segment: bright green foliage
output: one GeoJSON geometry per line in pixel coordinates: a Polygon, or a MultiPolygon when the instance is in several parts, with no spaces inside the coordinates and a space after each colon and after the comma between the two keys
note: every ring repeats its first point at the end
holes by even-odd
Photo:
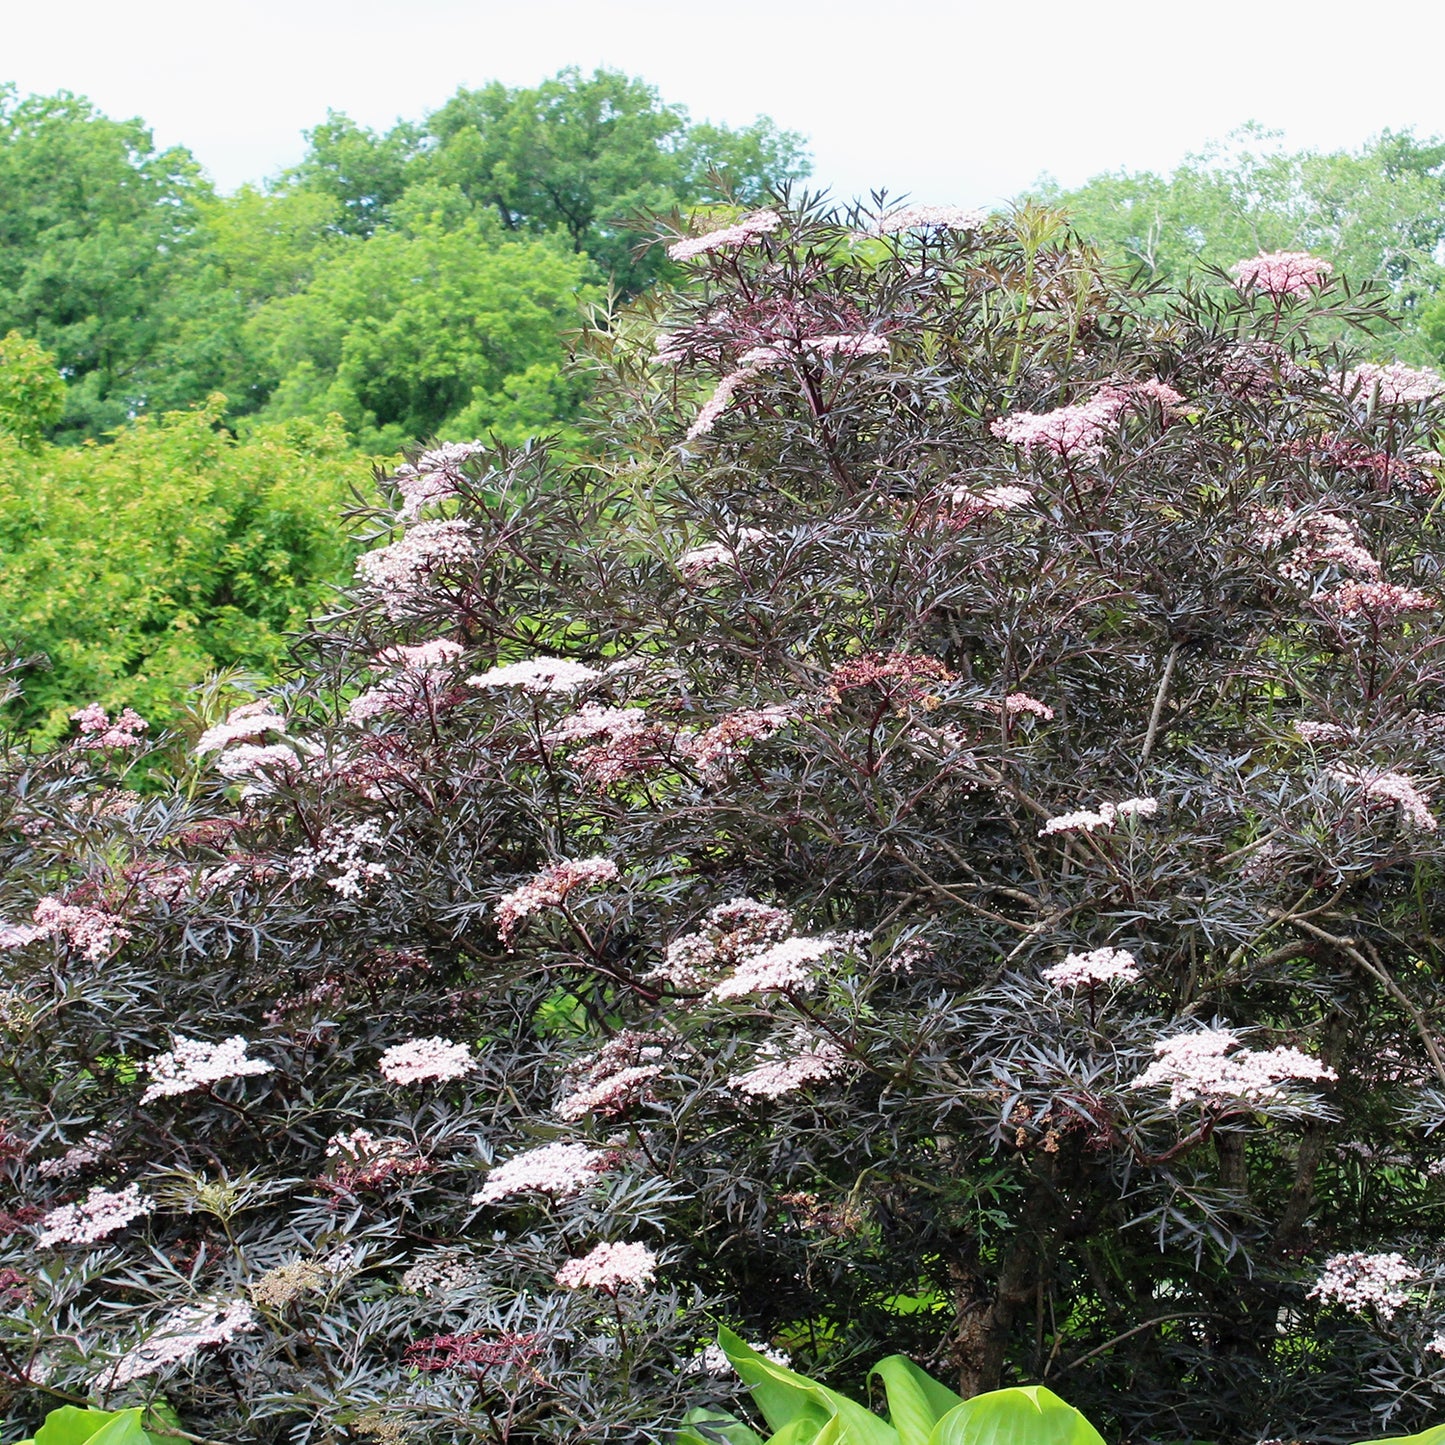
{"type": "MultiPolygon", "coordinates": [[[[1250,127],[1237,132],[1225,143],[1190,156],[1171,174],[1117,172],[1098,176],[1071,192],[1050,184],[1039,188],[1040,197],[1067,208],[1079,233],[1102,244],[1107,255],[1141,265],[1153,276],[1175,280],[1202,264],[1222,268],[1263,251],[1302,249],[1321,256],[1357,281],[1372,279],[1389,284],[1405,314],[1437,315],[1439,304],[1430,302],[1442,279],[1434,253],[1445,238],[1445,145],[1387,131],[1356,152],[1282,152],[1272,134],[1250,127]]],[[[1428,354],[1414,332],[1392,338],[1392,348],[1408,360],[1422,360],[1428,354]]]]}
{"type": "Polygon", "coordinates": [[[58,422],[64,410],[66,391],[64,382],[56,369],[54,356],[15,330],[0,338],[0,436],[9,436],[26,448],[33,449],[38,445],[46,429],[58,422]]]}
{"type": "Polygon", "coordinates": [[[455,225],[436,211],[362,241],[352,241],[325,261],[306,291],[265,305],[249,323],[248,334],[277,385],[265,414],[275,417],[340,414],[369,451],[394,451],[415,437],[494,433],[511,442],[551,428],[573,408],[576,389],[562,384],[563,332],[579,323],[579,302],[588,299],[590,265],[551,237],[507,237],[492,218],[469,216],[455,225]]]}
{"type": "Polygon", "coordinates": [[[984,1393],[965,1401],[902,1355],[887,1356],[869,1373],[884,1385],[888,1413],[886,1421],[864,1406],[758,1353],[725,1327],[719,1331],[719,1342],[772,1433],[765,1441],[743,1423],[716,1411],[696,1410],[676,1437],[678,1445],[710,1445],[715,1438],[733,1445],[911,1445],[1103,1445],[1103,1439],[1082,1415],[1044,1387],[1011,1388],[984,1393]]]}
{"type": "Polygon", "coordinates": [[[139,421],[118,433],[112,446],[49,447],[37,455],[0,439],[0,644],[20,654],[48,656],[51,669],[32,668],[25,680],[25,724],[50,737],[66,731],[69,711],[93,700],[133,706],[157,724],[180,714],[185,690],[216,668],[237,667],[273,674],[286,646],[285,633],[321,607],[331,584],[349,571],[350,547],[335,514],[360,466],[339,426],[300,421],[260,429],[240,443],[219,427],[221,398],[204,409],[139,421]]]}
{"type": "Polygon", "coordinates": [[[115,1412],[65,1405],[51,1411],[33,1439],[19,1445],[161,1445],[178,1437],[152,1433],[145,1428],[145,1409],[139,1406],[115,1412]]]}
{"type": "Polygon", "coordinates": [[[96,435],[124,421],[142,400],[138,370],[159,342],[160,306],[171,268],[192,232],[195,201],[205,190],[190,154],[178,148],[158,153],[140,121],[112,121],[69,93],[18,100],[13,87],[0,85],[0,333],[17,328],[55,354],[69,386],[63,427],[66,436],[96,435]]]}
{"type": "MultiPolygon", "coordinates": [[[[772,1433],[766,1439],[734,1416],[704,1408],[693,1410],[675,1437],[675,1445],[880,1445],[1104,1445],[1103,1438],[1086,1417],[1043,1386],[1013,1387],[979,1394],[965,1401],[902,1355],[888,1356],[869,1372],[885,1386],[888,1419],[753,1350],[731,1331],[722,1327],[718,1340],[772,1433]]],[[[1445,1424],[1415,1435],[1361,1445],[1445,1445],[1445,1424]]]]}

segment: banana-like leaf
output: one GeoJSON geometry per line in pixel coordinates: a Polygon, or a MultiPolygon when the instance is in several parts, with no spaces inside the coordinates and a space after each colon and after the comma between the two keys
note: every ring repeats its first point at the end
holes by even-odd
{"type": "Polygon", "coordinates": [[[1417,1434],[1406,1437],[1388,1437],[1381,1441],[1360,1442],[1360,1445],[1445,1445],[1445,1425],[1439,1425],[1417,1434]]]}
{"type": "Polygon", "coordinates": [[[974,1397],[948,1412],[936,1423],[927,1445],[1104,1445],[1103,1439],[1083,1415],[1042,1386],[1003,1389],[974,1397]]]}
{"type": "Polygon", "coordinates": [[[890,1422],[898,1433],[900,1445],[927,1445],[934,1427],[943,1416],[963,1403],[962,1398],[952,1390],[935,1380],[904,1355],[892,1355],[881,1360],[870,1372],[870,1378],[876,1375],[883,1381],[887,1395],[890,1422]]]}
{"type": "Polygon", "coordinates": [[[51,1411],[30,1445],[156,1445],[157,1439],[143,1428],[143,1409],[138,1407],[113,1412],[66,1405],[51,1411]]]}
{"type": "Polygon", "coordinates": [[[858,1403],[760,1355],[726,1327],[719,1330],[719,1343],[750,1392],[772,1430],[779,1431],[797,1421],[814,1421],[818,1432],[814,1445],[886,1445],[900,1445],[898,1431],[858,1403]],[[835,1419],[839,1422],[832,1437],[825,1436],[823,1430],[835,1419]]]}

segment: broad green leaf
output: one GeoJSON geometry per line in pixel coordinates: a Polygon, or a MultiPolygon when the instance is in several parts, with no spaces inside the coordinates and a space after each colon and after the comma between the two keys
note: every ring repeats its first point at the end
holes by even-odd
{"type": "Polygon", "coordinates": [[[155,1445],[157,1438],[146,1431],[142,1425],[143,1408],[137,1407],[120,1412],[115,1416],[95,1434],[90,1437],[86,1445],[155,1445]]]}
{"type": "Polygon", "coordinates": [[[880,1361],[870,1372],[870,1378],[876,1375],[883,1381],[887,1394],[890,1422],[897,1431],[901,1445],[926,1445],[934,1427],[943,1416],[964,1402],[955,1392],[933,1379],[904,1355],[892,1355],[880,1361]]]}
{"type": "MultiPolygon", "coordinates": [[[[122,1413],[65,1405],[50,1411],[35,1437],[35,1445],[85,1445],[122,1413]]],[[[105,1445],[113,1445],[108,1440],[105,1445]]]]}
{"type": "Polygon", "coordinates": [[[719,1440],[731,1445],[765,1445],[761,1437],[743,1422],[731,1414],[702,1407],[691,1409],[684,1417],[683,1427],[674,1438],[674,1445],[716,1445],[719,1440]],[[707,1426],[706,1433],[697,1427],[707,1426]]]}
{"type": "Polygon", "coordinates": [[[856,1402],[784,1366],[779,1365],[751,1349],[738,1336],[724,1327],[719,1330],[719,1343],[751,1393],[769,1425],[776,1431],[798,1419],[814,1419],[819,1427],[818,1445],[824,1445],[823,1427],[835,1416],[840,1422],[838,1429],[847,1432],[836,1437],[849,1445],[899,1445],[898,1433],[893,1427],[856,1402]]]}
{"type": "Polygon", "coordinates": [[[1445,1423],[1417,1434],[1405,1437],[1388,1437],[1380,1441],[1360,1442],[1360,1445],[1445,1445],[1445,1423]]]}
{"type": "Polygon", "coordinates": [[[1104,1445],[1103,1439],[1085,1417],[1043,1386],[998,1390],[971,1398],[942,1416],[930,1435],[928,1445],[1104,1445]]]}

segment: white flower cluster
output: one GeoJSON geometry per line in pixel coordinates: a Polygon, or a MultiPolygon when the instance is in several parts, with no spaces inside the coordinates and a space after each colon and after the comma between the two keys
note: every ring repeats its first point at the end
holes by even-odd
{"type": "Polygon", "coordinates": [[[1156,1061],[1130,1083],[1132,1089],[1169,1086],[1169,1106],[1175,1110],[1195,1100],[1216,1105],[1240,1100],[1257,1104],[1284,1097],[1283,1082],[1290,1080],[1326,1082],[1337,1080],[1337,1073],[1317,1059],[1291,1047],[1279,1047],[1262,1052],[1240,1047],[1237,1035],[1231,1029],[1206,1029],[1169,1038],[1155,1045],[1156,1061]]]}
{"type": "Polygon", "coordinates": [[[289,877],[296,880],[316,878],[323,870],[334,870],[325,884],[344,898],[353,899],[361,897],[368,883],[389,877],[389,870],[383,862],[368,859],[365,855],[368,848],[380,849],[385,845],[378,822],[372,818],[353,824],[333,824],[324,829],[316,847],[304,846],[294,851],[288,866],[289,877]]]}
{"type": "Polygon", "coordinates": [[[946,205],[906,205],[893,210],[880,217],[871,228],[873,234],[884,235],[906,231],[943,229],[963,231],[976,231],[988,222],[989,213],[985,210],[946,205]]]}
{"type": "MultiPolygon", "coordinates": [[[[709,1344],[684,1366],[684,1373],[690,1375],[704,1374],[709,1376],[726,1377],[733,1373],[733,1365],[720,1345],[714,1342],[709,1344]]],[[[771,1347],[765,1342],[752,1341],[748,1345],[755,1353],[785,1368],[791,1368],[791,1357],[784,1352],[771,1347]]]]}
{"type": "Polygon", "coordinates": [[[656,1255],[640,1243],[604,1243],[596,1246],[585,1256],[567,1261],[557,1272],[555,1279],[558,1284],[568,1289],[595,1288],[613,1294],[625,1286],[643,1286],[655,1277],[656,1255]]]}
{"type": "Polygon", "coordinates": [[[410,1267],[401,1277],[400,1288],[404,1293],[426,1296],[444,1295],[479,1283],[485,1276],[484,1271],[459,1250],[445,1250],[410,1267]]]}
{"type": "Polygon", "coordinates": [[[607,1167],[605,1155],[583,1144],[554,1142],[516,1156],[491,1170],[482,1188],[470,1199],[473,1205],[489,1204],[512,1195],[536,1191],[549,1194],[556,1198],[564,1198],[581,1192],[607,1167]]]}
{"type": "Polygon", "coordinates": [[[184,1307],[168,1315],[148,1337],[132,1349],[103,1376],[104,1388],[112,1389],[156,1373],[168,1366],[189,1360],[202,1348],[228,1343],[238,1335],[256,1330],[257,1324],[254,1310],[248,1302],[236,1300],[228,1303],[206,1302],[184,1307]]]}
{"type": "Polygon", "coordinates": [[[428,1081],[449,1081],[462,1077],[476,1069],[476,1064],[465,1044],[457,1044],[446,1038],[428,1037],[407,1041],[389,1048],[380,1056],[379,1067],[383,1077],[393,1083],[410,1084],[428,1081]]]}
{"type": "Polygon", "coordinates": [[[1322,1273],[1308,1295],[1325,1303],[1336,1303],[1353,1313],[1361,1313],[1372,1307],[1387,1320],[1408,1300],[1409,1292],[1404,1286],[1419,1278],[1419,1273],[1398,1253],[1371,1254],[1352,1252],[1333,1255],[1326,1259],[1322,1273]]]}
{"type": "Polygon", "coordinates": [[[155,1202],[141,1194],[138,1184],[130,1184],[118,1192],[92,1187],[84,1201],[62,1206],[47,1213],[40,1222],[37,1243],[38,1247],[51,1247],[58,1244],[92,1244],[113,1234],[153,1209],[155,1202]]]}
{"type": "Polygon", "coordinates": [[[285,717],[276,712],[274,703],[267,699],[233,708],[223,723],[216,724],[204,731],[196,744],[195,753],[198,757],[221,750],[236,742],[253,740],[269,732],[285,733],[287,725],[285,717]]]}
{"type": "Polygon", "coordinates": [[[1111,830],[1118,820],[1136,817],[1152,817],[1157,813],[1159,804],[1156,798],[1144,797],[1125,800],[1117,804],[1103,803],[1097,811],[1083,810],[1067,813],[1050,818],[1038,833],[1043,836],[1059,833],[1105,831],[1111,830]]]}
{"type": "Polygon", "coordinates": [[[766,1046],[760,1051],[762,1062],[728,1082],[730,1087],[753,1097],[775,1099],[811,1083],[824,1081],[837,1075],[846,1066],[847,1058],[843,1049],[834,1042],[812,1039],[803,1033],[795,1037],[792,1050],[787,1052],[775,1045],[766,1046]]]}
{"type": "Polygon", "coordinates": [[[79,1144],[71,1147],[62,1156],[42,1161],[37,1165],[37,1172],[41,1178],[52,1179],[67,1178],[96,1163],[113,1148],[113,1141],[107,1136],[98,1132],[91,1132],[79,1144]]]}
{"type": "Polygon", "coordinates": [[[1059,989],[1097,986],[1101,984],[1135,982],[1141,977],[1135,958],[1129,951],[1104,947],[1085,953],[1069,953],[1063,962],[1043,971],[1042,976],[1045,981],[1059,989]]]}
{"type": "Polygon", "coordinates": [[[754,527],[744,527],[739,530],[735,546],[716,540],[687,550],[680,555],[677,561],[678,569],[688,578],[700,577],[718,568],[726,568],[734,566],[740,553],[755,544],[768,539],[771,534],[766,530],[754,527]]]}
{"type": "Polygon", "coordinates": [[[423,597],[434,575],[444,568],[470,562],[474,556],[474,529],[463,520],[418,522],[396,543],[363,554],[356,562],[356,574],[359,581],[378,596],[389,615],[395,620],[404,616],[412,604],[423,597]]]}
{"type": "Polygon", "coordinates": [[[532,694],[573,692],[601,676],[595,668],[567,659],[538,657],[509,664],[495,666],[484,673],[472,675],[466,679],[469,684],[481,687],[513,687],[532,694]]]}
{"type": "Polygon", "coordinates": [[[397,514],[400,521],[412,521],[430,504],[452,498],[457,494],[457,487],[466,479],[461,466],[474,456],[485,453],[486,448],[479,440],[468,443],[444,443],[423,453],[415,463],[402,463],[397,467],[393,478],[402,497],[402,505],[397,514]]]}
{"type": "Polygon", "coordinates": [[[837,941],[826,938],[791,937],[744,958],[733,974],[711,988],[706,996],[713,1000],[722,1000],[763,992],[780,992],[810,989],[817,983],[817,972],[810,966],[837,948],[837,941]]]}
{"type": "Polygon", "coordinates": [[[618,1115],[646,1095],[650,1083],[664,1071],[657,1061],[663,1057],[663,1048],[648,1035],[628,1030],[615,1036],[599,1049],[579,1062],[573,1086],[557,1105],[555,1111],[559,1117],[570,1122],[592,1113],[604,1116],[618,1115]]]}
{"type": "Polygon", "coordinates": [[[271,1064],[247,1057],[249,1043],[243,1036],[235,1035],[215,1045],[177,1035],[172,1049],[160,1054],[142,1066],[152,1079],[141,1099],[143,1105],[156,1099],[196,1091],[226,1078],[263,1075],[274,1071],[271,1064]]]}

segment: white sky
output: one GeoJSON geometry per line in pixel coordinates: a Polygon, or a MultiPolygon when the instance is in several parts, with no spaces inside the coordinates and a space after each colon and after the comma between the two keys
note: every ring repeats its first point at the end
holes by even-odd
{"type": "Polygon", "coordinates": [[[817,180],[848,196],[881,185],[924,202],[989,203],[1017,192],[1046,170],[1070,185],[1106,168],[1162,168],[1251,118],[1282,131],[1297,146],[1355,146],[1384,127],[1445,134],[1445,2],[1397,0],[1378,12],[1354,2],[1333,12],[1327,0],[1220,0],[1182,5],[1159,0],[693,0],[204,0],[0,0],[0,76],[27,92],[76,91],[116,117],[143,116],[162,145],[187,144],[223,188],[262,179],[301,157],[303,132],[333,107],[377,128],[437,108],[459,85],[530,84],[566,65],[614,67],[644,78],[698,118],[739,124],[762,112],[810,137],[817,180]]]}

